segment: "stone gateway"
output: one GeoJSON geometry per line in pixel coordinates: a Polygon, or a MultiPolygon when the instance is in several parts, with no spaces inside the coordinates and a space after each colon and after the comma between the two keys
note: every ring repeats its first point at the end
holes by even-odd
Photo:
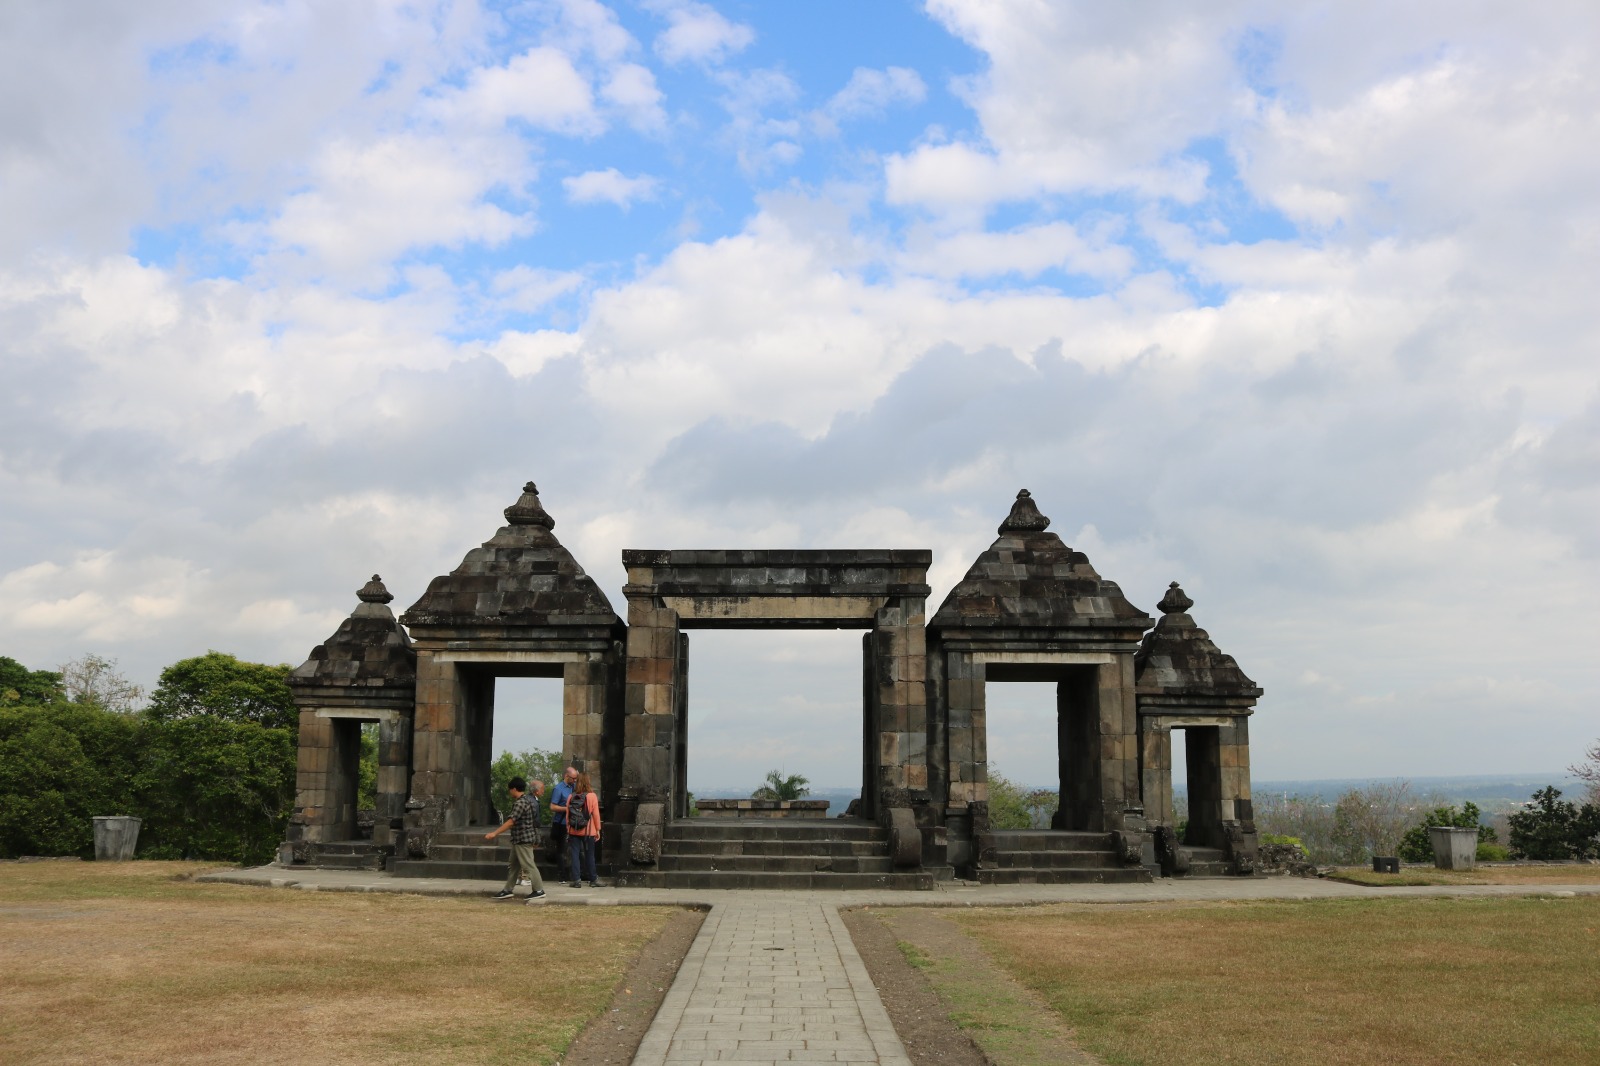
{"type": "Polygon", "coordinates": [[[563,687],[563,756],[589,774],[602,804],[604,868],[621,885],[702,887],[924,887],[956,875],[986,883],[1149,880],[1156,876],[1238,876],[1257,872],[1257,843],[1250,794],[1247,722],[1262,692],[1189,616],[1193,602],[1174,581],[1151,618],[1054,533],[1027,490],[1019,493],[995,540],[929,618],[926,550],[626,550],[626,621],[554,534],[555,525],[531,481],[505,514],[506,524],[396,618],[377,575],[358,592],[359,607],[289,678],[301,713],[297,803],[279,859],[284,864],[384,868],[400,876],[497,877],[505,859],[481,838],[503,798],[489,794],[495,680],[504,677],[560,677],[563,687]],[[861,793],[846,815],[828,820],[752,802],[716,806],[717,817],[688,817],[690,630],[708,628],[837,628],[863,631],[861,793]],[[1060,803],[1049,827],[998,831],[989,821],[986,695],[989,684],[1052,682],[1057,693],[1055,737],[1060,803]],[[368,832],[357,810],[357,763],[363,724],[378,728],[377,806],[368,832]],[[1173,805],[1172,730],[1185,730],[1190,815],[1180,831],[1173,805]]]}

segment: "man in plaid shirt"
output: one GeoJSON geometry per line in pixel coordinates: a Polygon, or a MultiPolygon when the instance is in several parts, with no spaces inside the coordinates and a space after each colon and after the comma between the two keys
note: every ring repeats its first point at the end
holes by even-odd
{"type": "Polygon", "coordinates": [[[493,897],[497,900],[511,898],[520,876],[527,876],[532,887],[529,902],[542,898],[546,895],[536,863],[536,849],[540,824],[539,799],[543,791],[543,783],[537,780],[533,781],[531,792],[523,777],[513,777],[508,784],[508,791],[514,802],[511,814],[501,826],[485,835],[485,839],[490,840],[509,830],[511,834],[511,852],[507,879],[502,890],[493,897]]]}

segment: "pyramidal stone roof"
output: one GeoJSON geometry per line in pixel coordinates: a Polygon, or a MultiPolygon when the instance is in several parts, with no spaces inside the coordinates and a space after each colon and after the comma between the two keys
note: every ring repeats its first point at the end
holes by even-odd
{"type": "Polygon", "coordinates": [[[527,482],[519,499],[504,511],[507,522],[493,537],[468,553],[452,573],[434,578],[424,595],[401,616],[406,626],[538,626],[561,625],[614,626],[620,621],[604,593],[553,535],[554,521],[541,505],[534,482],[527,482]]]}
{"type": "Polygon", "coordinates": [[[1041,514],[1028,489],[1020,490],[1008,516],[998,529],[999,537],[974,563],[962,581],[950,592],[929,625],[938,628],[1090,628],[1144,631],[1152,621],[1149,615],[1129,603],[1115,582],[1102,578],[1090,564],[1087,556],[1066,546],[1056,534],[1047,532],[1050,520],[1041,514]]]}
{"type": "Polygon", "coordinates": [[[1163,615],[1152,630],[1146,634],[1135,656],[1136,690],[1143,695],[1222,697],[1248,698],[1252,703],[1264,691],[1245,675],[1231,656],[1221,652],[1205,630],[1198,627],[1188,612],[1194,602],[1173,581],[1158,606],[1163,615]]]}
{"type": "Polygon", "coordinates": [[[335,688],[378,690],[389,688],[409,689],[414,684],[416,655],[407,636],[388,605],[393,599],[378,575],[374,574],[371,580],[358,591],[359,605],[328,639],[314,648],[306,662],[290,673],[288,683],[296,689],[335,688]]]}

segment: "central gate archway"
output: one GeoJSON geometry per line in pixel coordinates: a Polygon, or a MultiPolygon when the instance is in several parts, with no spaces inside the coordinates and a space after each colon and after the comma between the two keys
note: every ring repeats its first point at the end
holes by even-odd
{"type": "Polygon", "coordinates": [[[686,816],[687,799],[688,629],[778,629],[827,628],[864,629],[864,739],[861,814],[876,819],[886,803],[905,807],[905,792],[920,793],[928,788],[925,620],[931,550],[627,550],[622,554],[627,573],[628,622],[621,821],[631,821],[629,807],[641,802],[663,802],[667,819],[686,816]]]}

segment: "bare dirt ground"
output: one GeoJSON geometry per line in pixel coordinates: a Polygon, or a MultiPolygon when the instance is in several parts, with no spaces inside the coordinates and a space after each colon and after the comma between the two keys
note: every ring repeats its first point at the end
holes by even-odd
{"type": "Polygon", "coordinates": [[[560,1062],[560,1066],[615,1066],[631,1062],[704,919],[705,911],[684,909],[671,916],[659,935],[642,948],[619,983],[608,1007],[578,1035],[560,1062]]]}

